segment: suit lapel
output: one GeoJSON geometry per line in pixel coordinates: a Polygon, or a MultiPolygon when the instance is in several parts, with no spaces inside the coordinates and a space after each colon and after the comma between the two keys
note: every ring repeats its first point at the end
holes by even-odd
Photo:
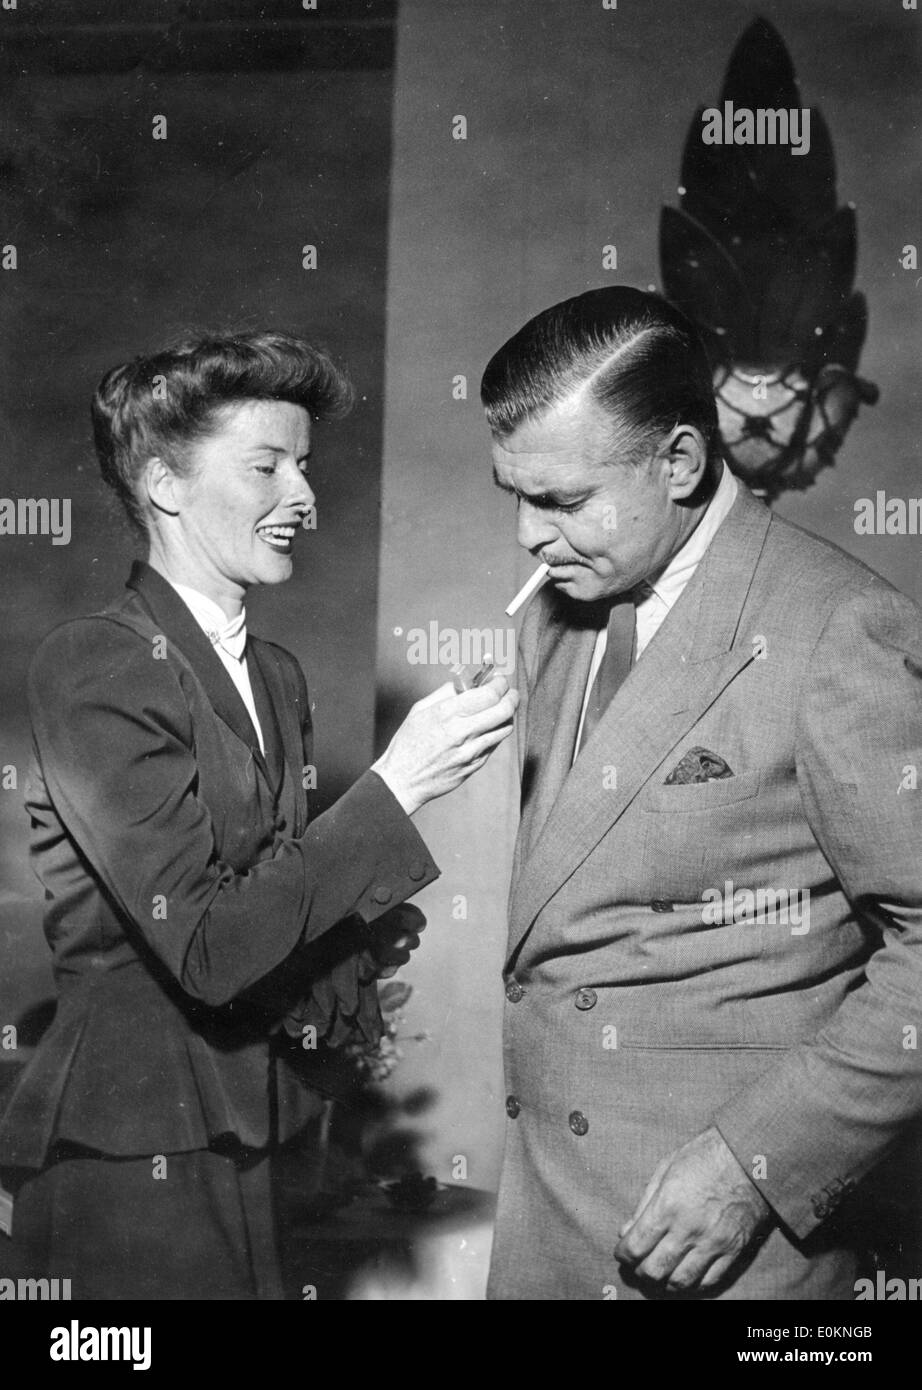
{"type": "Polygon", "coordinates": [[[308,800],[304,785],[305,759],[312,756],[310,745],[306,748],[302,726],[302,713],[306,723],[306,712],[301,711],[298,691],[286,677],[283,665],[270,645],[255,638],[250,649],[261,680],[264,684],[270,712],[278,738],[277,746],[280,754],[277,769],[279,784],[283,781],[285,765],[290,773],[296,808],[295,835],[303,834],[307,823],[308,800]]]}
{"type": "Polygon", "coordinates": [[[277,684],[273,680],[275,663],[272,658],[271,650],[255,639],[248,636],[247,645],[247,664],[256,711],[259,719],[265,745],[265,759],[275,787],[280,787],[284,769],[284,753],[281,733],[275,711],[284,701],[284,690],[280,691],[282,698],[278,706],[270,693],[270,682],[277,684]]]}
{"type": "Polygon", "coordinates": [[[192,667],[201,683],[215,712],[250,750],[256,763],[266,780],[272,785],[268,767],[259,746],[257,735],[243,700],[211,644],[185,604],[166,579],[150,566],[142,562],[134,562],[127,586],[135,591],[164,636],[179,649],[192,667]]]}
{"type": "Polygon", "coordinates": [[[549,621],[542,642],[548,649],[537,669],[553,673],[548,703],[540,694],[535,722],[529,717],[525,768],[536,737],[549,737],[556,755],[549,758],[546,778],[537,779],[537,809],[528,815],[510,898],[510,957],[521,945],[539,912],[586,858],[681,739],[754,656],[750,634],[733,646],[770,520],[770,512],[740,484],[740,492],[687,587],[614,698],[571,769],[562,763],[565,748],[571,754],[598,622],[574,636],[549,621]],[[552,733],[549,728],[556,699],[561,716],[552,733]]]}
{"type": "Polygon", "coordinates": [[[597,633],[607,618],[607,608],[600,605],[574,604],[561,601],[551,613],[543,632],[526,717],[521,790],[522,814],[517,849],[520,860],[536,842],[570,770],[583,699],[597,633]]]}

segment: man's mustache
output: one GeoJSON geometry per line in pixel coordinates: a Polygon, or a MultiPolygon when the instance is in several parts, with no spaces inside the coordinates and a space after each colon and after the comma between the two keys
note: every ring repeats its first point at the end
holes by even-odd
{"type": "Polygon", "coordinates": [[[542,553],[537,557],[545,564],[552,568],[556,566],[571,564],[585,565],[586,561],[579,557],[568,556],[566,557],[552,557],[542,553]]]}

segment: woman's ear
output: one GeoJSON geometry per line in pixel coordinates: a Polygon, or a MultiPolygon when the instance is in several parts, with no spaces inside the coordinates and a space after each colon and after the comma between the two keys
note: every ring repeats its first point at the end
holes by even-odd
{"type": "Polygon", "coordinates": [[[160,457],[154,456],[147,461],[142,474],[144,490],[150,503],[155,509],[170,515],[177,515],[179,511],[176,495],[177,476],[160,457]]]}
{"type": "Polygon", "coordinates": [[[703,436],[696,426],[680,424],[675,427],[666,443],[663,451],[669,465],[669,488],[671,497],[675,500],[684,500],[692,496],[708,475],[708,450],[703,436]]]}

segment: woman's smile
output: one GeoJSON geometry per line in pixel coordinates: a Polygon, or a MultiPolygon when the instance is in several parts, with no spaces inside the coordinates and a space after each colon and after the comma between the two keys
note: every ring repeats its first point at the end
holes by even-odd
{"type": "Polygon", "coordinates": [[[292,553],[293,541],[298,528],[293,524],[265,524],[258,527],[256,531],[258,538],[272,549],[280,553],[288,555],[292,553]]]}

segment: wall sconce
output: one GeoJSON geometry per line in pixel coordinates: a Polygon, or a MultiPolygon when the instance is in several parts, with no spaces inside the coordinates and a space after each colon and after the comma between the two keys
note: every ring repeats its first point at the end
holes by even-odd
{"type": "Polygon", "coordinates": [[[733,471],[770,502],[786,490],[805,490],[833,459],[861,405],[877,401],[878,388],[856,374],[868,322],[865,296],[854,291],[857,239],[854,205],[838,207],[832,138],[818,109],[802,107],[791,58],[777,30],[759,18],[744,31],[729,61],[718,108],[700,108],[687,135],[679,191],[681,208],[663,207],[660,230],[660,253],[664,293],[697,324],[711,354],[724,454],[733,471]]]}

